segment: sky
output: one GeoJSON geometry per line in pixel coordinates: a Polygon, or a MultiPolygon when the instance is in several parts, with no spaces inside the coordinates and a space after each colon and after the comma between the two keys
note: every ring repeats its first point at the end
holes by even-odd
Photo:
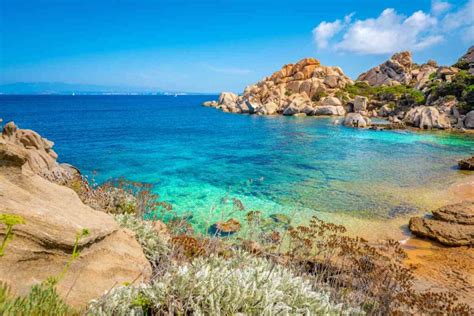
{"type": "Polygon", "coordinates": [[[56,82],[134,87],[165,91],[214,92],[226,91],[241,92],[245,86],[255,82],[279,69],[286,63],[293,63],[305,57],[315,57],[325,65],[340,66],[346,74],[353,78],[390,57],[395,52],[407,49],[413,51],[415,61],[421,63],[433,58],[440,64],[453,64],[474,42],[474,0],[379,1],[369,0],[298,1],[230,0],[201,1],[167,0],[0,0],[0,84],[20,82],[56,82]]]}

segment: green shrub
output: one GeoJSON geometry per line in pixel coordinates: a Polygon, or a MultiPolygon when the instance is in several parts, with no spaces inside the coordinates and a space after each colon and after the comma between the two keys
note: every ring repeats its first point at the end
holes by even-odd
{"type": "Polygon", "coordinates": [[[0,315],[10,315],[14,316],[19,315],[79,315],[79,313],[64,302],[58,294],[53,284],[45,282],[33,286],[26,296],[13,297],[10,292],[9,287],[4,283],[0,283],[0,315]]]}
{"type": "Polygon", "coordinates": [[[223,259],[216,256],[195,259],[191,264],[173,268],[150,285],[141,285],[135,288],[131,287],[121,287],[112,291],[102,298],[91,302],[89,312],[96,315],[125,315],[142,313],[163,314],[232,315],[241,313],[251,315],[304,314],[331,314],[338,315],[343,311],[341,306],[331,304],[327,293],[314,288],[311,283],[294,274],[288,269],[261,258],[255,258],[243,253],[238,253],[230,259],[223,259]]]}
{"type": "Polygon", "coordinates": [[[374,87],[365,82],[358,81],[351,85],[346,86],[344,90],[349,94],[352,98],[358,95],[363,96],[370,98],[375,98],[387,101],[394,101],[404,99],[415,103],[420,104],[424,103],[425,99],[425,95],[420,91],[413,88],[407,85],[389,86],[382,86],[374,87]]]}
{"type": "Polygon", "coordinates": [[[322,91],[316,93],[312,96],[311,100],[314,102],[317,102],[321,100],[323,97],[327,97],[329,95],[326,92],[322,91]]]}
{"type": "Polygon", "coordinates": [[[142,247],[145,255],[148,260],[153,264],[157,261],[160,256],[167,254],[169,250],[165,240],[155,231],[151,222],[142,220],[138,218],[131,214],[119,214],[115,215],[115,219],[121,227],[126,228],[132,230],[135,234],[137,240],[142,247]]]}
{"type": "Polygon", "coordinates": [[[433,100],[448,96],[454,96],[460,103],[459,109],[460,109],[462,113],[466,113],[474,109],[474,76],[466,71],[463,70],[456,74],[453,78],[451,82],[433,83],[430,86],[430,93],[433,97],[433,100]]]}
{"type": "Polygon", "coordinates": [[[5,227],[5,234],[2,241],[0,245],[0,257],[4,256],[4,251],[8,243],[13,237],[13,227],[16,225],[21,224],[25,224],[24,218],[18,215],[12,214],[0,214],[0,224],[3,224],[5,227]]]}
{"type": "Polygon", "coordinates": [[[459,61],[452,66],[458,68],[460,69],[463,70],[468,70],[469,68],[469,63],[465,60],[461,60],[459,61]]]}

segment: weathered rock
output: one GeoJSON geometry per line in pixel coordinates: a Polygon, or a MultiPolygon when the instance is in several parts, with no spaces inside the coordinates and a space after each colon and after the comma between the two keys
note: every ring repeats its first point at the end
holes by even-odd
{"type": "MultiPolygon", "coordinates": [[[[75,244],[76,234],[83,229],[89,229],[89,236],[79,239],[78,246],[80,257],[70,267],[64,277],[58,284],[58,290],[68,303],[77,306],[82,306],[92,299],[100,296],[115,285],[135,281],[148,281],[151,276],[151,266],[131,231],[121,229],[110,215],[96,211],[83,204],[75,192],[66,187],[55,184],[35,174],[22,172],[20,166],[2,164],[0,168],[0,213],[8,213],[18,215],[24,218],[26,224],[14,226],[14,237],[8,245],[0,265],[0,280],[8,283],[16,294],[25,295],[31,286],[61,273],[71,256],[75,244]]],[[[4,157],[9,148],[4,146],[0,150],[0,157],[4,157]]],[[[5,234],[5,228],[0,224],[0,237],[5,234]]]]}
{"type": "Polygon", "coordinates": [[[353,105],[353,110],[356,114],[357,113],[363,112],[367,110],[367,104],[368,100],[367,97],[361,96],[357,96],[354,98],[353,105]]]}
{"type": "Polygon", "coordinates": [[[218,106],[218,102],[216,101],[205,101],[203,104],[203,106],[210,107],[216,107],[218,106]]]}
{"type": "Polygon", "coordinates": [[[292,98],[292,99],[290,104],[284,109],[283,114],[284,115],[294,115],[300,113],[302,113],[309,114],[313,112],[311,101],[306,95],[297,95],[292,98]]]}
{"type": "Polygon", "coordinates": [[[458,163],[459,168],[462,170],[474,170],[474,156],[472,156],[472,157],[461,160],[458,163]]]}
{"type": "Polygon", "coordinates": [[[407,51],[405,51],[393,55],[389,60],[382,64],[373,68],[366,72],[360,75],[357,80],[360,81],[367,81],[371,86],[375,86],[401,84],[408,84],[412,78],[409,74],[413,66],[413,63],[411,53],[407,51]]]}
{"type": "Polygon", "coordinates": [[[448,205],[437,209],[432,212],[434,219],[449,222],[460,224],[470,225],[474,225],[474,201],[465,201],[460,203],[448,205]]]}
{"type": "Polygon", "coordinates": [[[349,113],[345,116],[344,120],[343,125],[350,127],[354,127],[363,128],[369,127],[371,124],[371,120],[367,117],[365,117],[359,113],[349,113]]]}
{"type": "Polygon", "coordinates": [[[412,217],[409,222],[409,229],[417,236],[430,238],[448,246],[470,246],[474,245],[474,225],[466,225],[426,218],[412,217]]]}
{"type": "Polygon", "coordinates": [[[467,64],[468,69],[469,73],[474,74],[474,46],[471,46],[468,50],[463,56],[459,58],[458,63],[459,64],[463,63],[467,64]]]}
{"type": "Polygon", "coordinates": [[[1,160],[0,165],[6,165],[11,164],[22,167],[25,172],[35,173],[45,178],[61,183],[72,177],[71,169],[57,163],[57,155],[52,148],[54,143],[42,137],[37,133],[31,130],[18,129],[14,122],[9,122],[4,126],[0,140],[0,146],[4,147],[0,154],[1,160]]]}
{"type": "Polygon", "coordinates": [[[324,106],[316,106],[312,114],[315,115],[330,115],[341,116],[345,115],[346,112],[343,106],[337,106],[328,105],[324,106]]]}
{"type": "Polygon", "coordinates": [[[451,128],[450,120],[444,113],[440,113],[438,109],[434,107],[430,106],[420,106],[410,109],[406,115],[403,121],[408,125],[424,129],[447,129],[451,128]]]}
{"type": "Polygon", "coordinates": [[[260,81],[253,85],[246,87],[242,95],[238,98],[235,94],[227,93],[221,93],[218,104],[214,106],[226,112],[241,113],[247,113],[263,115],[270,115],[280,113],[284,115],[311,115],[316,105],[325,105],[340,106],[340,100],[335,104],[318,104],[322,96],[333,96],[335,92],[349,84],[353,81],[345,75],[339,67],[328,67],[320,65],[319,61],[313,58],[306,58],[295,64],[289,64],[285,65],[278,71],[260,81]]]}
{"type": "Polygon", "coordinates": [[[392,107],[389,104],[385,104],[379,109],[378,114],[379,116],[384,117],[388,117],[393,111],[392,107]]]}
{"type": "Polygon", "coordinates": [[[469,129],[474,129],[474,110],[469,112],[468,112],[465,117],[463,121],[465,127],[469,129]]]}
{"type": "Polygon", "coordinates": [[[338,98],[329,96],[329,97],[324,98],[321,103],[322,106],[342,106],[342,104],[340,100],[338,98]]]}
{"type": "Polygon", "coordinates": [[[261,107],[258,109],[257,114],[266,115],[273,115],[277,113],[278,109],[278,105],[274,102],[270,101],[271,102],[266,103],[261,107]]]}

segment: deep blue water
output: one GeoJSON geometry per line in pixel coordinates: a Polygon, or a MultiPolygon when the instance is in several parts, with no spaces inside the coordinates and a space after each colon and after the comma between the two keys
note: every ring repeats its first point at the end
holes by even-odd
{"type": "Polygon", "coordinates": [[[226,195],[240,198],[249,209],[258,209],[268,212],[292,212],[296,209],[329,212],[365,213],[383,217],[400,205],[424,208],[424,202],[416,198],[416,189],[441,188],[466,175],[454,168],[458,159],[474,153],[474,137],[437,132],[379,131],[353,129],[331,124],[335,118],[266,117],[230,114],[200,106],[203,101],[217,98],[210,96],[0,96],[0,117],[6,121],[13,120],[22,128],[32,129],[54,142],[60,161],[75,165],[98,182],[121,176],[134,180],[156,184],[156,191],[179,212],[192,212],[200,218],[215,217],[210,210],[214,206],[219,213],[219,200],[226,195]]]}

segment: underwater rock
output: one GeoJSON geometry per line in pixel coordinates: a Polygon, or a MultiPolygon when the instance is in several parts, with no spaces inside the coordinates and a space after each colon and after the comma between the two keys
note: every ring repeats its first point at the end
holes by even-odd
{"type": "Polygon", "coordinates": [[[285,226],[287,226],[290,224],[291,220],[287,215],[279,213],[275,213],[277,214],[271,214],[269,217],[276,223],[281,224],[285,226]]]}
{"type": "Polygon", "coordinates": [[[224,237],[232,235],[241,230],[241,225],[239,221],[235,219],[232,218],[224,222],[218,222],[214,224],[209,227],[208,232],[211,235],[224,237]]]}
{"type": "Polygon", "coordinates": [[[459,168],[462,170],[474,170],[474,156],[472,156],[472,157],[461,160],[458,163],[459,168]]]}

